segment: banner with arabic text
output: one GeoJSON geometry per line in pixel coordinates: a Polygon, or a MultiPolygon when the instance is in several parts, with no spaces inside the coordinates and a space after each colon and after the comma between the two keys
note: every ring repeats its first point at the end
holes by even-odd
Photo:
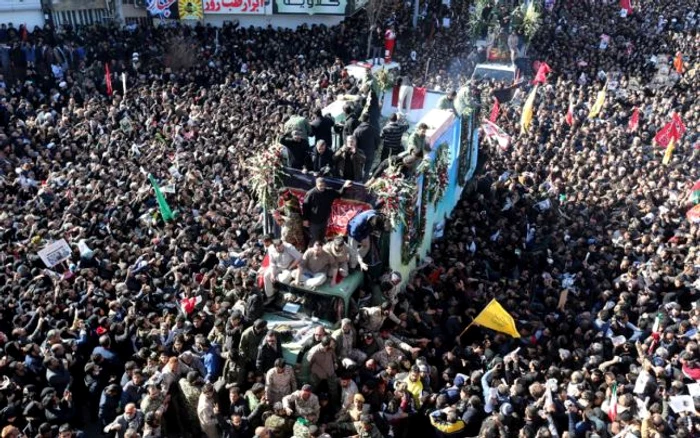
{"type": "MultiPolygon", "coordinates": [[[[347,223],[355,216],[360,213],[371,208],[369,204],[352,199],[340,198],[333,202],[331,210],[331,214],[326,231],[326,236],[329,238],[339,235],[347,235],[347,223]]],[[[296,196],[302,206],[307,191],[293,188],[284,188],[279,192],[283,195],[290,192],[296,196]]],[[[279,207],[284,207],[284,199],[281,195],[278,202],[279,207]]]]}
{"type": "Polygon", "coordinates": [[[278,14],[298,14],[321,15],[348,15],[354,8],[355,0],[273,0],[273,13],[278,14]]]}
{"type": "Polygon", "coordinates": [[[265,14],[265,0],[204,0],[204,14],[265,14]]]}
{"type": "Polygon", "coordinates": [[[157,18],[164,19],[171,19],[175,20],[179,19],[178,0],[146,0],[146,9],[150,16],[157,18]]]}
{"type": "Polygon", "coordinates": [[[179,10],[180,20],[199,20],[203,19],[203,11],[202,0],[179,0],[179,10]]]}

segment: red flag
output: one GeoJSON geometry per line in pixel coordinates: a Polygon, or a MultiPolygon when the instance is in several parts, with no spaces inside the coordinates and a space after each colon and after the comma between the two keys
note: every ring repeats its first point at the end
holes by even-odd
{"type": "MultiPolygon", "coordinates": [[[[413,92],[411,103],[411,110],[418,109],[423,109],[425,102],[426,88],[414,87],[413,92]]],[[[397,107],[399,100],[399,92],[400,88],[399,86],[395,86],[392,91],[392,107],[397,107]]]]}
{"type": "Polygon", "coordinates": [[[107,93],[108,96],[111,96],[113,94],[113,90],[112,86],[110,68],[109,70],[109,66],[106,62],[105,65],[105,78],[107,93]]]}
{"type": "Polygon", "coordinates": [[[673,123],[677,133],[678,133],[678,138],[683,135],[686,130],[686,126],[677,113],[674,113],[672,117],[672,123],[673,123]]]}
{"type": "Polygon", "coordinates": [[[423,109],[425,103],[426,93],[427,89],[420,87],[414,87],[413,92],[411,103],[411,109],[423,109]]]}
{"type": "Polygon", "coordinates": [[[566,123],[570,126],[572,126],[574,121],[573,106],[574,108],[573,103],[570,103],[565,118],[566,123]]]}
{"type": "Polygon", "coordinates": [[[658,131],[653,140],[662,148],[667,148],[672,138],[676,139],[680,137],[678,133],[677,129],[673,122],[668,122],[662,129],[658,131]]]}
{"type": "Polygon", "coordinates": [[[639,108],[635,107],[632,115],[628,123],[628,130],[629,132],[633,132],[637,130],[639,123],[639,108]]]}
{"type": "Polygon", "coordinates": [[[500,104],[498,99],[494,97],[494,103],[490,114],[489,121],[493,123],[495,123],[498,118],[499,113],[500,109],[500,104]]]}
{"type": "Polygon", "coordinates": [[[546,62],[541,62],[538,67],[537,73],[536,76],[533,81],[533,84],[542,84],[546,83],[547,78],[546,75],[550,73],[551,69],[546,62]]]}
{"type": "Polygon", "coordinates": [[[633,13],[633,9],[631,4],[631,0],[620,0],[620,8],[626,10],[628,15],[632,14],[633,13]]]}

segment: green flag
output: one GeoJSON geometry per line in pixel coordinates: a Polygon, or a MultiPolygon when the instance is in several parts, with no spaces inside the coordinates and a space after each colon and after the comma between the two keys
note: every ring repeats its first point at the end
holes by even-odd
{"type": "Polygon", "coordinates": [[[174,216],[163,194],[153,175],[149,174],[148,178],[155,191],[156,196],[158,203],[161,215],[164,221],[169,221],[174,219],[174,216]]]}

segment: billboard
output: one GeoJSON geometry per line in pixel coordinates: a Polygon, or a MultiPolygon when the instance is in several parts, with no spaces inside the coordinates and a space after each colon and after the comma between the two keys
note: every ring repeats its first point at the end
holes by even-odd
{"type": "Polygon", "coordinates": [[[105,0],[51,0],[51,9],[55,11],[85,10],[88,9],[105,9],[107,5],[105,0]]]}
{"type": "Polygon", "coordinates": [[[204,0],[204,14],[259,14],[261,15],[265,13],[265,0],[204,0]]]}
{"type": "Polygon", "coordinates": [[[202,0],[179,0],[179,8],[178,6],[180,20],[201,20],[203,17],[203,13],[202,0]]]}
{"type": "Polygon", "coordinates": [[[354,0],[273,0],[273,13],[278,14],[297,14],[320,15],[345,15],[351,13],[354,8],[354,0]]]}

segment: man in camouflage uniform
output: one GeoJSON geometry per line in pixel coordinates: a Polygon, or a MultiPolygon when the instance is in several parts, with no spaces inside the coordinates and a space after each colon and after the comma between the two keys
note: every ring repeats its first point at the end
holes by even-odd
{"type": "Polygon", "coordinates": [[[290,436],[294,425],[293,420],[288,417],[281,402],[276,402],[273,407],[273,412],[269,415],[265,421],[264,426],[270,430],[273,437],[280,438],[290,436]]]}
{"type": "Polygon", "coordinates": [[[200,425],[197,413],[197,407],[201,393],[201,388],[203,381],[196,371],[191,371],[187,374],[187,378],[180,379],[178,383],[185,403],[185,408],[183,423],[186,429],[187,430],[191,431],[192,436],[199,436],[201,433],[200,425]]]}

